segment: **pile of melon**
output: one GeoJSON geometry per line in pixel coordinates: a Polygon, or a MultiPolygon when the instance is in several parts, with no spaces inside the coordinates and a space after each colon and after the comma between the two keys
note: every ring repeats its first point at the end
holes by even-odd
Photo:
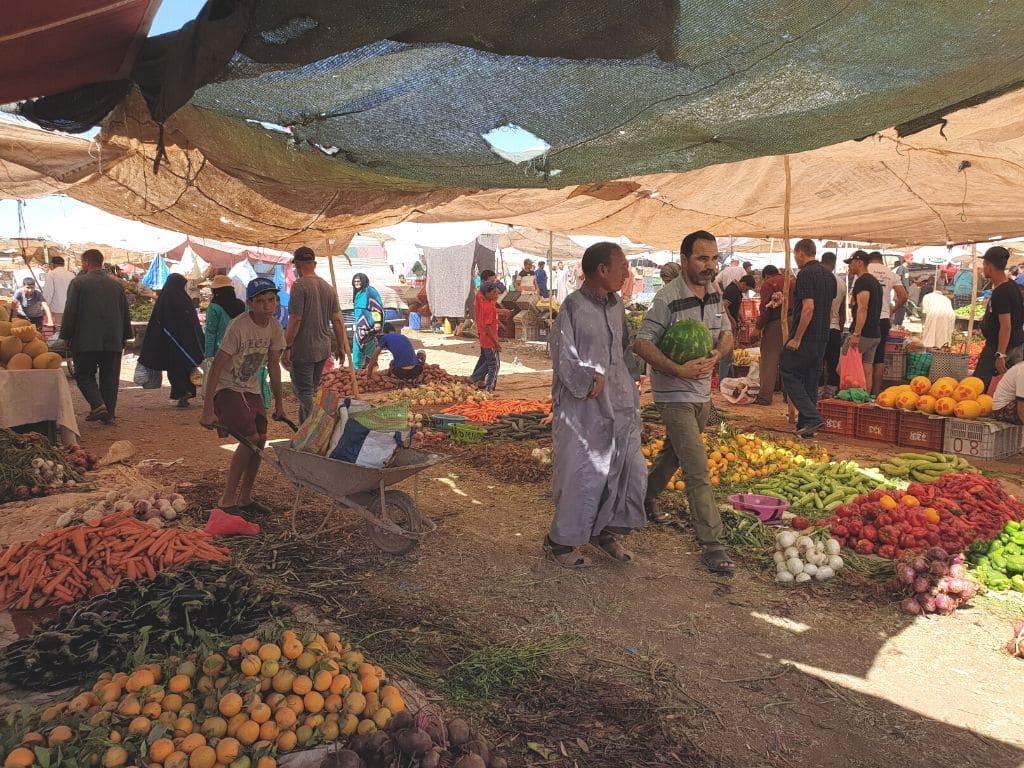
{"type": "Polygon", "coordinates": [[[50,351],[44,338],[32,323],[22,318],[8,319],[7,310],[0,307],[0,366],[8,370],[55,369],[61,367],[62,359],[60,355],[50,351]]]}
{"type": "Polygon", "coordinates": [[[984,384],[981,379],[971,376],[959,381],[951,377],[943,377],[933,382],[923,375],[914,378],[907,384],[890,387],[882,391],[876,398],[878,405],[944,416],[953,416],[964,419],[975,419],[988,416],[992,413],[993,399],[984,392],[984,384]]]}

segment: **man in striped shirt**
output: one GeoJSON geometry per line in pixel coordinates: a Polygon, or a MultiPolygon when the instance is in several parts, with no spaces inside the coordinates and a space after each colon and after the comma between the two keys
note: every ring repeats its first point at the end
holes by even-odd
{"type": "Polygon", "coordinates": [[[690,512],[698,541],[703,550],[702,563],[713,573],[730,574],[735,570],[723,543],[723,527],[710,482],[707,454],[701,441],[701,433],[711,412],[711,376],[720,359],[732,350],[733,338],[724,310],[720,293],[714,283],[718,254],[716,238],[703,230],[688,234],[681,244],[681,277],[666,285],[656,296],[636,337],[634,351],[650,365],[653,395],[666,429],[666,445],[649,473],[645,507],[649,519],[664,523],[671,517],[657,509],[656,498],[678,468],[682,468],[690,512]],[[704,323],[717,346],[709,357],[677,365],[661,352],[658,345],[669,327],[686,318],[704,323]]]}

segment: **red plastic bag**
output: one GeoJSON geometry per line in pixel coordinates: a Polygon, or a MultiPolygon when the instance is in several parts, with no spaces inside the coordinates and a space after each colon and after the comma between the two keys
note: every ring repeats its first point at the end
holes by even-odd
{"type": "Polygon", "coordinates": [[[860,350],[848,345],[840,358],[839,365],[840,389],[852,389],[856,388],[867,389],[863,360],[860,350]]]}

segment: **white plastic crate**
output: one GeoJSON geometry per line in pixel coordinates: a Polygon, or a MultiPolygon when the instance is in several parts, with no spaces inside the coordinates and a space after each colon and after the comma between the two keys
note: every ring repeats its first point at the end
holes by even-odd
{"type": "Polygon", "coordinates": [[[978,421],[949,418],[946,424],[944,443],[944,451],[968,457],[987,459],[996,459],[1010,457],[1020,452],[1023,439],[1021,426],[986,420],[978,421]]]}

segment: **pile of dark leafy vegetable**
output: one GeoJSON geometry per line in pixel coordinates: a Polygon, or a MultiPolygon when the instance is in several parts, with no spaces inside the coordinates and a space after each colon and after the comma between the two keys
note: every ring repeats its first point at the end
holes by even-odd
{"type": "Polygon", "coordinates": [[[30,690],[50,690],[94,679],[99,671],[126,668],[152,658],[160,660],[171,654],[180,654],[215,641],[217,637],[253,632],[261,623],[288,613],[274,598],[259,590],[245,573],[233,567],[208,563],[195,563],[176,571],[159,574],[154,581],[125,581],[115,589],[84,602],[63,607],[55,619],[37,627],[30,635],[0,650],[0,678],[30,690]]]}

